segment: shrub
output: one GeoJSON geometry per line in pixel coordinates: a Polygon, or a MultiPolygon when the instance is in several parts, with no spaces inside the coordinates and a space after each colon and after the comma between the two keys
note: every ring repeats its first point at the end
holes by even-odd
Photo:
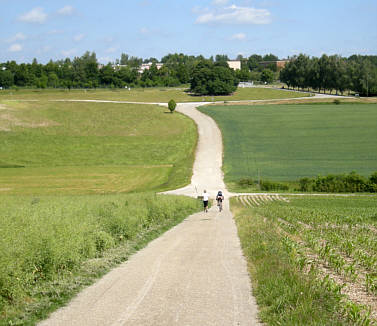
{"type": "Polygon", "coordinates": [[[267,191],[276,190],[289,190],[289,186],[285,184],[266,180],[261,180],[260,183],[260,189],[263,190],[267,191]]]}
{"type": "Polygon", "coordinates": [[[168,103],[168,107],[171,113],[173,113],[176,107],[176,103],[172,98],[168,103]]]}
{"type": "Polygon", "coordinates": [[[336,175],[332,174],[325,176],[318,176],[314,178],[301,178],[299,181],[300,187],[299,191],[309,192],[307,191],[327,192],[331,193],[346,192],[350,192],[354,193],[359,192],[377,192],[377,173],[372,174],[369,180],[355,172],[352,172],[348,174],[336,175]]]}
{"type": "Polygon", "coordinates": [[[337,105],[341,104],[341,101],[338,99],[336,99],[332,102],[337,105]]]}
{"type": "Polygon", "coordinates": [[[253,179],[249,178],[243,178],[239,180],[238,183],[241,187],[246,188],[250,186],[254,185],[254,183],[253,179]]]}

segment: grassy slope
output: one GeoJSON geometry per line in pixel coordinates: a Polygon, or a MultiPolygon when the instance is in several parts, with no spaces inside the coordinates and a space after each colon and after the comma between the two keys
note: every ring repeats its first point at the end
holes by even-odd
{"type": "MultiPolygon", "coordinates": [[[[312,259],[301,255],[308,251],[300,249],[301,244],[289,245],[293,241],[304,241],[300,238],[315,239],[314,243],[321,244],[324,237],[332,249],[337,247],[331,238],[327,238],[326,232],[338,233],[341,231],[355,234],[354,226],[367,225],[360,235],[364,242],[375,243],[375,234],[369,230],[369,225],[376,226],[376,197],[333,198],[325,197],[311,198],[296,198],[289,203],[279,202],[273,202],[256,207],[244,207],[236,199],[232,199],[232,211],[234,212],[243,251],[248,261],[249,270],[253,281],[253,292],[256,297],[262,321],[269,325],[361,325],[363,313],[355,306],[350,305],[351,311],[345,305],[346,299],[339,294],[339,287],[325,279],[323,274],[317,272],[312,259]],[[301,221],[311,225],[314,230],[302,228],[301,221]],[[280,217],[290,222],[292,226],[278,222],[280,217]],[[326,228],[327,223],[338,225],[339,229],[326,228]],[[286,234],[291,234],[288,238],[286,234]]],[[[344,238],[334,235],[337,239],[353,242],[355,254],[360,247],[357,236],[344,238]]],[[[341,275],[345,268],[340,268],[341,275]]],[[[327,268],[331,271],[331,263],[327,268]]],[[[360,267],[360,261],[355,265],[360,267]]],[[[372,250],[369,245],[367,250],[372,250]]]]}
{"type": "Polygon", "coordinates": [[[22,194],[52,194],[57,193],[72,194],[123,192],[173,188],[185,185],[189,182],[194,156],[194,150],[197,136],[195,124],[189,119],[180,114],[166,114],[166,109],[157,106],[143,105],[95,103],[16,102],[5,102],[0,111],[0,147],[0,188],[1,193],[22,194]]]}
{"type": "Polygon", "coordinates": [[[305,176],[314,176],[318,174],[339,173],[349,172],[354,170],[363,175],[368,175],[377,170],[377,104],[315,104],[303,105],[228,106],[210,106],[199,109],[214,118],[222,129],[225,149],[224,164],[225,180],[230,182],[249,176],[256,178],[259,172],[262,178],[277,180],[293,180],[305,176]]]}
{"type": "Polygon", "coordinates": [[[253,100],[305,97],[310,95],[306,93],[287,91],[255,87],[257,88],[240,88],[232,96],[217,96],[213,97],[207,96],[191,96],[183,89],[171,88],[155,88],[145,89],[137,88],[130,91],[119,89],[111,90],[107,89],[91,90],[56,90],[52,89],[42,90],[30,90],[26,89],[17,91],[11,90],[0,91],[0,100],[13,99],[43,99],[47,100],[62,99],[86,99],[109,100],[131,101],[142,102],[168,102],[171,98],[178,102],[191,102],[210,101],[253,100]]]}
{"type": "Polygon", "coordinates": [[[2,196],[0,202],[0,325],[34,325],[35,321],[46,317],[48,313],[65,303],[82,288],[90,284],[117,264],[126,260],[134,252],[166,230],[180,222],[190,214],[199,210],[199,203],[191,198],[176,196],[158,196],[150,193],[140,194],[133,194],[74,196],[44,196],[37,198],[30,196],[2,196]]]}

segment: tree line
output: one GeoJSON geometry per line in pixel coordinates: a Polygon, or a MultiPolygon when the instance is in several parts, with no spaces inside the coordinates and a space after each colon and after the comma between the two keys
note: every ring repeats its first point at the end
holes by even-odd
{"type": "MultiPolygon", "coordinates": [[[[223,65],[229,58],[225,55],[217,55],[208,59],[201,55],[193,56],[175,53],[164,56],[161,60],[163,65],[159,70],[157,66],[158,60],[154,58],[141,58],[122,53],[120,58],[106,65],[100,65],[94,52],[87,52],[80,57],[76,57],[72,60],[68,58],[55,61],[50,60],[47,64],[38,63],[37,59],[33,59],[32,63],[23,63],[19,64],[14,61],[0,63],[0,86],[4,88],[17,87],[44,88],[85,88],[112,87],[116,88],[131,87],[177,86],[189,83],[198,64],[202,63],[223,65]],[[139,69],[142,63],[148,63],[152,62],[152,66],[140,73],[139,69]]],[[[263,69],[257,62],[278,59],[275,55],[270,54],[263,56],[253,55],[248,58],[238,57],[242,64],[242,69],[234,73],[236,78],[241,81],[259,80],[263,69]]]]}
{"type": "Polygon", "coordinates": [[[310,89],[322,92],[335,90],[337,94],[346,92],[350,93],[352,91],[363,96],[370,96],[377,95],[377,56],[369,56],[353,55],[347,58],[336,55],[329,56],[324,54],[319,58],[301,54],[292,58],[280,72],[280,80],[287,84],[288,88],[310,89]]]}
{"type": "Polygon", "coordinates": [[[217,55],[208,59],[201,55],[195,56],[175,53],[166,55],[161,60],[163,67],[157,67],[158,60],[154,58],[141,58],[122,53],[120,58],[113,62],[106,65],[100,65],[94,52],[87,52],[80,57],[70,58],[54,61],[50,60],[47,64],[41,64],[35,59],[30,63],[23,63],[19,64],[14,61],[0,63],[0,86],[4,88],[17,87],[44,88],[90,88],[105,87],[114,88],[137,87],[176,86],[190,83],[192,91],[199,95],[206,94],[216,95],[231,92],[239,81],[249,81],[269,83],[279,79],[290,87],[323,91],[327,90],[341,93],[353,91],[362,95],[377,95],[377,56],[367,56],[355,55],[345,58],[336,55],[332,56],[323,55],[319,58],[309,56],[302,54],[293,57],[279,73],[277,65],[272,62],[280,59],[275,54],[267,54],[263,56],[256,54],[245,57],[239,55],[236,59],[241,61],[241,69],[236,71],[228,68],[226,62],[230,58],[226,55],[217,55]],[[198,71],[202,69],[211,71],[208,86],[198,85],[204,82],[203,74],[198,71]],[[141,64],[152,62],[151,68],[139,73],[141,64]],[[271,62],[270,64],[261,64],[261,62],[271,62]]]}

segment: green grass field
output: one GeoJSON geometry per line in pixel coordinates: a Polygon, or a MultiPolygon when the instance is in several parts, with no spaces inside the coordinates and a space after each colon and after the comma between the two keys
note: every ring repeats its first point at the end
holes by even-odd
{"type": "Polygon", "coordinates": [[[186,92],[185,88],[135,88],[130,91],[121,89],[71,90],[57,90],[53,89],[39,90],[31,89],[9,90],[4,90],[0,91],[0,100],[21,100],[36,100],[75,99],[109,100],[147,102],[163,102],[167,103],[171,98],[178,102],[224,101],[247,100],[260,100],[273,99],[290,98],[305,97],[310,96],[306,93],[280,90],[258,87],[254,88],[239,88],[233,95],[225,96],[193,96],[186,92]]]}
{"type": "Polygon", "coordinates": [[[279,200],[260,200],[260,196],[249,196],[248,200],[233,198],[231,204],[234,213],[243,250],[247,259],[253,286],[253,292],[256,297],[262,321],[267,325],[371,325],[377,321],[377,272],[377,196],[334,197],[330,196],[303,197],[285,196],[289,202],[279,200]]]}
{"type": "Polygon", "coordinates": [[[229,184],[245,177],[258,178],[280,181],[293,181],[299,178],[315,176],[319,174],[344,173],[354,171],[367,177],[377,169],[377,104],[313,104],[307,105],[298,105],[220,106],[208,106],[199,109],[214,118],[223,132],[224,152],[224,166],[225,180],[229,184]]]}
{"type": "Polygon", "coordinates": [[[108,193],[168,189],[186,185],[190,180],[197,134],[195,124],[189,119],[178,113],[171,114],[164,108],[152,105],[97,103],[30,102],[11,102],[3,101],[0,108],[0,194],[75,194],[108,193]]]}
{"type": "Polygon", "coordinates": [[[36,321],[46,317],[49,312],[66,303],[78,292],[118,264],[126,260],[131,254],[151,240],[178,223],[192,213],[200,210],[198,201],[189,197],[157,195],[150,193],[77,196],[1,196],[0,203],[0,325],[34,325],[36,321]]]}

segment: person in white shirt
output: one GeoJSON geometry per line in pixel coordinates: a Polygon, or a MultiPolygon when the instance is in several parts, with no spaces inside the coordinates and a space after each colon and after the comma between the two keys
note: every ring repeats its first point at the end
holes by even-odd
{"type": "Polygon", "coordinates": [[[208,205],[209,197],[207,192],[206,191],[205,189],[202,195],[203,199],[204,212],[208,212],[208,205]]]}

